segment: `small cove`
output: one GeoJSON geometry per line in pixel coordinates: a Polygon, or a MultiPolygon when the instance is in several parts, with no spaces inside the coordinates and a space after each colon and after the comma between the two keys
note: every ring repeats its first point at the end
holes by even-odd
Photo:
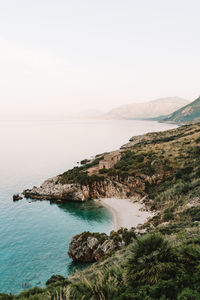
{"type": "Polygon", "coordinates": [[[52,121],[22,121],[0,121],[0,136],[1,140],[0,171],[0,292],[10,293],[17,293],[26,288],[37,286],[44,286],[47,279],[54,274],[66,276],[73,270],[75,266],[67,254],[68,246],[72,236],[84,231],[96,231],[109,233],[113,228],[113,216],[109,210],[92,201],[85,203],[68,203],[64,205],[52,204],[48,201],[34,201],[22,200],[18,202],[12,202],[12,195],[34,185],[40,185],[45,179],[63,172],[76,165],[78,161],[96,154],[117,149],[128,140],[131,136],[148,132],[169,129],[177,126],[143,121],[68,121],[64,120],[52,121]]]}

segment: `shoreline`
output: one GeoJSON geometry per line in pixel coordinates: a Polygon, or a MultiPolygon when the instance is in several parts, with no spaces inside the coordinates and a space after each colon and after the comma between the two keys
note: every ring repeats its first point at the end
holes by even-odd
{"type": "Polygon", "coordinates": [[[120,229],[122,227],[129,229],[132,227],[136,227],[140,224],[144,224],[149,218],[154,216],[155,215],[151,212],[145,210],[145,206],[140,203],[136,202],[133,202],[129,199],[109,198],[102,198],[101,197],[100,202],[102,205],[110,210],[113,216],[114,222],[114,230],[116,231],[120,229]]]}
{"type": "Polygon", "coordinates": [[[120,229],[118,214],[116,210],[114,209],[116,208],[114,208],[105,202],[103,201],[106,199],[102,198],[104,199],[97,200],[101,202],[100,203],[110,211],[113,217],[114,225],[114,231],[116,231],[120,229]]]}

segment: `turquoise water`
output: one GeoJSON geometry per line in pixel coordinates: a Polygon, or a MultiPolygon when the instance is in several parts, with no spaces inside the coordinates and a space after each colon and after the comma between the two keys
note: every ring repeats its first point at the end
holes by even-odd
{"type": "Polygon", "coordinates": [[[74,203],[68,203],[62,206],[48,203],[50,202],[28,202],[24,200],[12,205],[9,210],[5,208],[1,211],[0,227],[4,229],[1,233],[0,255],[0,288],[1,292],[9,292],[16,293],[25,288],[29,288],[35,286],[43,286],[49,277],[54,274],[60,274],[66,277],[73,265],[67,254],[68,246],[72,236],[85,230],[105,232],[109,232],[112,226],[112,218],[109,212],[104,208],[100,208],[96,205],[91,203],[82,204],[74,203]]]}
{"type": "Polygon", "coordinates": [[[1,140],[0,157],[0,292],[10,293],[17,293],[26,288],[37,286],[44,286],[47,279],[54,274],[68,275],[76,266],[67,255],[68,247],[72,236],[86,230],[104,232],[109,233],[113,226],[112,216],[108,210],[91,201],[86,203],[68,203],[64,205],[51,204],[47,201],[33,201],[23,200],[16,202],[12,202],[12,195],[32,186],[41,184],[45,179],[58,174],[77,164],[80,160],[95,154],[116,149],[125,142],[133,135],[140,134],[150,131],[157,131],[171,128],[175,126],[153,122],[131,121],[63,121],[0,121],[0,136],[1,140]]]}

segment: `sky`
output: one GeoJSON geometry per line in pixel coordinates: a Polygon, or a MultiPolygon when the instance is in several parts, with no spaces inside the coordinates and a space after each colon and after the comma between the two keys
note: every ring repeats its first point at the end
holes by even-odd
{"type": "Polygon", "coordinates": [[[199,16],[200,8],[199,0],[76,0],[0,0],[0,114],[66,114],[91,109],[105,111],[117,106],[133,102],[143,102],[162,97],[179,96],[192,101],[200,95],[200,20],[199,16]]]}

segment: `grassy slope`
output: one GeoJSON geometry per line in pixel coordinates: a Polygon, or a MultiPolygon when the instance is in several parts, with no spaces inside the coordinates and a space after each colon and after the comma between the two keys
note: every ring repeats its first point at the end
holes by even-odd
{"type": "MultiPolygon", "coordinates": [[[[82,272],[78,271],[69,279],[58,278],[45,289],[34,289],[25,292],[16,297],[3,295],[1,299],[30,299],[34,300],[49,299],[146,299],[200,299],[199,295],[200,291],[198,281],[200,277],[200,241],[199,237],[200,227],[200,123],[181,127],[174,130],[146,135],[145,140],[129,149],[125,150],[121,160],[114,168],[96,176],[105,176],[123,181],[127,178],[134,180],[142,180],[145,188],[137,191],[146,197],[146,203],[149,208],[158,212],[155,217],[142,227],[149,233],[161,233],[168,242],[171,252],[163,259],[164,254],[159,237],[153,238],[146,233],[143,237],[144,241],[138,236],[139,242],[133,240],[133,246],[129,246],[107,258],[93,265],[82,272]],[[139,252],[142,256],[138,256],[138,248],[142,246],[144,242],[144,249],[150,249],[146,256],[142,254],[145,250],[139,252]],[[159,181],[150,180],[159,174],[163,174],[163,179],[159,181]],[[147,175],[151,183],[145,179],[147,175]],[[131,263],[127,258],[132,257],[131,263]],[[138,264],[142,269],[137,269],[138,264]],[[153,249],[154,243],[157,248],[153,249]],[[138,261],[135,265],[133,260],[138,261]],[[171,295],[169,290],[174,291],[171,295]],[[150,264],[149,260],[155,262],[150,264]]],[[[86,172],[85,166],[83,171],[79,169],[78,173],[86,172]]],[[[67,178],[66,173],[63,180],[67,178]]]]}
{"type": "Polygon", "coordinates": [[[189,104],[178,110],[166,117],[161,120],[164,122],[170,122],[181,123],[185,123],[198,120],[200,119],[200,97],[196,99],[196,100],[189,104]]]}

